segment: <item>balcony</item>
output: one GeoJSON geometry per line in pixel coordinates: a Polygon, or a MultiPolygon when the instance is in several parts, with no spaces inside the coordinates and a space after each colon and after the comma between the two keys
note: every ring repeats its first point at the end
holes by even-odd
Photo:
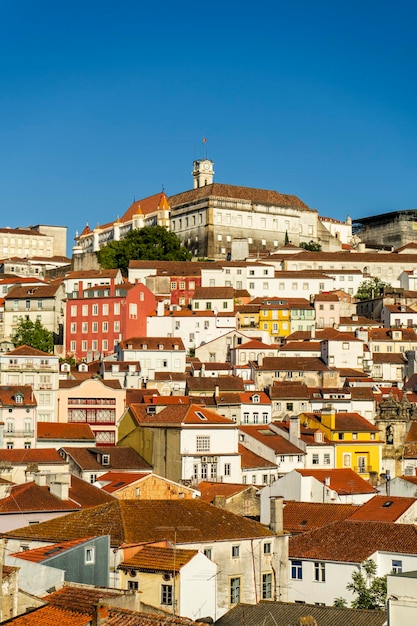
{"type": "Polygon", "coordinates": [[[368,465],[369,466],[363,465],[359,465],[361,466],[354,466],[354,471],[359,474],[369,474],[371,471],[372,473],[372,466],[368,465]]]}
{"type": "Polygon", "coordinates": [[[5,431],[4,433],[4,437],[8,439],[13,438],[32,438],[36,435],[35,434],[34,430],[25,430],[21,431],[17,430],[12,430],[14,431],[5,431]]]}

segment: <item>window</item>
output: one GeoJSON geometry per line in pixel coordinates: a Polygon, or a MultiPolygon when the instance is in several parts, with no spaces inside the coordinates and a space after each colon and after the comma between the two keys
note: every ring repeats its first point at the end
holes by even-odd
{"type": "Polygon", "coordinates": [[[325,563],[323,562],[315,562],[314,565],[314,580],[318,582],[325,582],[325,563]]]}
{"type": "Polygon", "coordinates": [[[96,483],[97,478],[97,474],[90,474],[90,482],[92,485],[95,481],[96,483]]]}
{"type": "Polygon", "coordinates": [[[230,476],[231,474],[231,464],[229,463],[225,463],[224,466],[224,476],[230,476]]]}
{"type": "Polygon", "coordinates": [[[291,402],[287,402],[286,405],[286,410],[289,411],[293,411],[293,403],[291,402]]]}
{"type": "Polygon", "coordinates": [[[319,454],[315,453],[312,456],[312,464],[319,464],[319,454]]]}
{"type": "Polygon", "coordinates": [[[271,554],[271,543],[269,542],[265,542],[263,546],[263,553],[266,554],[271,554]]]}
{"type": "Polygon", "coordinates": [[[302,580],[302,561],[300,560],[292,560],[291,563],[291,578],[294,580],[302,580]]]}
{"type": "Polygon", "coordinates": [[[82,316],[88,316],[88,305],[82,305],[82,316]]]}
{"type": "Polygon", "coordinates": [[[71,308],[71,316],[73,317],[77,315],[77,307],[76,305],[72,305],[71,308]]]}
{"type": "Polygon", "coordinates": [[[402,561],[400,560],[392,560],[392,573],[397,574],[403,573],[402,572],[402,561]]]}
{"type": "Polygon", "coordinates": [[[203,551],[204,555],[209,559],[211,560],[212,558],[212,548],[205,548],[203,551]]]}
{"type": "Polygon", "coordinates": [[[262,599],[271,599],[272,597],[272,573],[262,574],[262,599]]]}
{"type": "Polygon", "coordinates": [[[92,309],[92,315],[97,316],[98,314],[98,304],[93,304],[92,309]]]}
{"type": "Polygon", "coordinates": [[[196,436],[196,451],[199,452],[209,452],[210,450],[210,436],[196,436]]]}
{"type": "Polygon", "coordinates": [[[325,453],[324,456],[324,464],[330,464],[330,453],[325,453]]]}
{"type": "Polygon", "coordinates": [[[240,546],[238,545],[233,545],[232,548],[232,558],[238,558],[240,555],[240,546]]]}
{"type": "Polygon", "coordinates": [[[351,455],[348,453],[347,453],[343,455],[343,466],[346,467],[351,467],[351,455]]]}
{"type": "Polygon", "coordinates": [[[108,322],[106,321],[104,322],[102,322],[102,332],[108,332],[108,322]]]}
{"type": "Polygon", "coordinates": [[[134,591],[138,591],[139,589],[139,585],[138,581],[130,580],[128,580],[127,586],[128,590],[134,591]]]}
{"type": "Polygon", "coordinates": [[[92,325],[92,331],[93,333],[97,333],[98,331],[98,322],[93,322],[92,325]]]}
{"type": "Polygon", "coordinates": [[[236,604],[240,602],[240,577],[234,577],[230,579],[230,604],[236,604]]]}
{"type": "Polygon", "coordinates": [[[76,333],[76,329],[77,325],[76,322],[72,322],[71,325],[71,333],[76,333]]]}
{"type": "Polygon", "coordinates": [[[344,434],[343,432],[339,432],[338,435],[338,439],[340,440],[344,440],[344,434]]]}
{"type": "Polygon", "coordinates": [[[177,287],[177,283],[175,282],[171,282],[171,289],[175,290],[177,287]]]}
{"type": "Polygon", "coordinates": [[[172,591],[172,585],[168,584],[162,584],[161,587],[161,604],[163,605],[167,605],[171,606],[173,602],[172,591]]]}
{"type": "Polygon", "coordinates": [[[90,564],[95,562],[95,552],[94,547],[90,547],[85,549],[85,562],[86,564],[90,564]]]}

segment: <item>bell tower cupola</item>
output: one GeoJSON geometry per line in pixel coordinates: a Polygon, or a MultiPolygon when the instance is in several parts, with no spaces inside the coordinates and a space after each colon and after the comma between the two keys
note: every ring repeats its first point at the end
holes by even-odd
{"type": "Polygon", "coordinates": [[[213,184],[214,172],[214,161],[207,159],[202,159],[193,161],[193,172],[192,172],[194,183],[194,189],[208,185],[213,184]]]}

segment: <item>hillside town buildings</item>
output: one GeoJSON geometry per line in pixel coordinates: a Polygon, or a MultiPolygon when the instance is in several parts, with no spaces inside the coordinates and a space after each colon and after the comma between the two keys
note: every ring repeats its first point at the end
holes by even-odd
{"type": "MultiPolygon", "coordinates": [[[[352,233],[352,222],[323,217],[295,195],[214,182],[214,161],[203,159],[193,162],[193,188],[169,197],[163,191],[133,203],[119,218],[77,235],[71,265],[65,261],[65,228],[40,226],[23,229],[0,229],[1,271],[8,273],[0,283],[0,520],[8,542],[5,571],[10,589],[18,583],[29,596],[3,605],[8,617],[30,607],[40,617],[33,594],[57,588],[54,602],[71,600],[68,584],[93,585],[111,585],[129,606],[160,614],[164,620],[223,620],[243,603],[253,605],[289,603],[330,609],[337,597],[353,603],[349,582],[367,559],[375,559],[378,575],[409,575],[417,569],[415,542],[417,498],[417,246],[412,238],[369,249],[392,218],[363,221],[370,239],[352,233]],[[127,272],[99,268],[95,253],[109,242],[122,240],[132,230],[156,224],[172,230],[193,255],[193,261],[131,260],[127,272]],[[13,334],[21,321],[40,322],[54,337],[54,352],[49,354],[27,345],[13,346],[13,334]],[[373,277],[390,284],[365,300],[355,298],[360,285],[373,277]]],[[[391,231],[403,234],[400,212],[391,231]]],[[[397,605],[405,602],[394,583],[397,605]]]]}

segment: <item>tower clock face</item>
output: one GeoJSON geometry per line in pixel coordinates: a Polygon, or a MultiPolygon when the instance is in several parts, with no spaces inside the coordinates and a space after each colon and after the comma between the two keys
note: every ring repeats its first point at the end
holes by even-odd
{"type": "Polygon", "coordinates": [[[211,169],[210,168],[210,164],[209,163],[205,163],[204,165],[204,169],[207,170],[211,169]]]}

